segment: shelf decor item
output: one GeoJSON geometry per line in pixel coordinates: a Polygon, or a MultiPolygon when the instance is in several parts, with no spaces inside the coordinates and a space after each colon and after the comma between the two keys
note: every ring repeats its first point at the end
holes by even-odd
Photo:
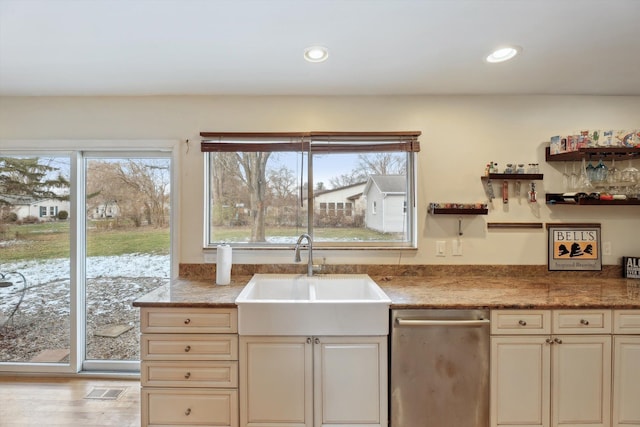
{"type": "Polygon", "coordinates": [[[601,238],[601,228],[600,224],[559,224],[547,224],[548,234],[548,270],[553,271],[580,271],[595,270],[599,271],[602,269],[601,248],[600,242],[601,238]]]}
{"type": "Polygon", "coordinates": [[[428,210],[433,215],[443,214],[448,215],[486,215],[488,212],[488,207],[486,203],[461,203],[439,202],[438,203],[433,202],[429,204],[428,210]]]}
{"type": "Polygon", "coordinates": [[[623,273],[623,277],[627,278],[631,278],[640,279],[640,257],[623,257],[622,260],[623,273]]]}

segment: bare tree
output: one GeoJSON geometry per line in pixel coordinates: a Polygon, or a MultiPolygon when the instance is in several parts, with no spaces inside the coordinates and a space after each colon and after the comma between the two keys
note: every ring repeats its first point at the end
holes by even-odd
{"type": "Polygon", "coordinates": [[[297,196],[296,190],[297,184],[296,178],[291,169],[281,164],[277,169],[272,169],[268,171],[269,188],[273,199],[281,202],[284,201],[290,201],[292,197],[294,201],[297,196]]]}
{"type": "Polygon", "coordinates": [[[118,177],[123,184],[138,195],[138,200],[144,207],[143,211],[148,224],[163,227],[167,225],[167,211],[170,181],[169,174],[169,167],[160,163],[150,160],[143,162],[139,160],[129,160],[125,163],[117,163],[117,169],[118,177]]]}
{"type": "Polygon", "coordinates": [[[238,161],[242,168],[241,174],[241,178],[249,190],[249,197],[252,222],[250,242],[266,242],[265,224],[266,202],[265,198],[267,193],[266,169],[266,165],[271,153],[269,152],[241,152],[236,154],[238,161]]]}
{"type": "Polygon", "coordinates": [[[359,166],[353,173],[364,174],[365,176],[374,175],[381,175],[406,174],[406,162],[403,154],[387,152],[382,153],[368,154],[361,154],[358,156],[359,160],[359,166]]]}
{"type": "Polygon", "coordinates": [[[344,187],[358,183],[366,181],[367,175],[360,171],[355,170],[350,173],[346,173],[335,177],[330,178],[330,183],[333,189],[344,187]]]}
{"type": "Polygon", "coordinates": [[[217,225],[221,225],[226,221],[231,219],[232,211],[225,211],[224,207],[241,203],[242,193],[238,182],[241,175],[239,170],[238,161],[235,153],[219,152],[221,153],[210,153],[210,172],[211,180],[210,185],[212,205],[211,208],[211,216],[212,224],[217,225]]]}
{"type": "Polygon", "coordinates": [[[118,221],[119,217],[129,218],[136,226],[140,226],[146,220],[147,224],[162,227],[167,225],[170,179],[168,166],[164,165],[163,161],[146,160],[110,161],[94,161],[90,162],[87,174],[87,212],[93,212],[97,209],[107,215],[110,207],[114,209],[114,218],[118,221]]]}

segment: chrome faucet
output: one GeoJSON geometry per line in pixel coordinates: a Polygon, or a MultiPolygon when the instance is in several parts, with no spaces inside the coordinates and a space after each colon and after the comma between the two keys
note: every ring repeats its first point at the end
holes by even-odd
{"type": "Polygon", "coordinates": [[[313,274],[313,248],[312,239],[310,235],[305,233],[300,236],[297,241],[295,247],[295,251],[294,262],[298,263],[301,262],[300,251],[300,245],[305,238],[307,240],[308,256],[308,261],[307,276],[311,277],[313,274]]]}

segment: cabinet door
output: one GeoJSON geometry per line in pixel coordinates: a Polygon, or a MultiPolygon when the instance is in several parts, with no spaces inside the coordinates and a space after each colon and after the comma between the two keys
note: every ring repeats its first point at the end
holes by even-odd
{"type": "Polygon", "coordinates": [[[553,407],[552,416],[553,426],[592,427],[610,427],[611,381],[611,336],[561,336],[554,337],[552,360],[553,407]]]}
{"type": "Polygon", "coordinates": [[[240,336],[240,426],[245,427],[255,426],[266,427],[311,427],[313,422],[312,348],[311,338],[302,337],[284,337],[240,336]]]}
{"type": "Polygon", "coordinates": [[[614,336],[614,343],[613,410],[613,427],[640,427],[640,336],[614,336]]]}
{"type": "Polygon", "coordinates": [[[491,337],[491,427],[508,426],[548,427],[550,420],[550,355],[551,345],[547,342],[548,336],[512,336],[508,337],[491,337]]]}
{"type": "Polygon", "coordinates": [[[387,426],[387,337],[323,337],[314,339],[314,394],[315,426],[336,425],[387,426]]]}

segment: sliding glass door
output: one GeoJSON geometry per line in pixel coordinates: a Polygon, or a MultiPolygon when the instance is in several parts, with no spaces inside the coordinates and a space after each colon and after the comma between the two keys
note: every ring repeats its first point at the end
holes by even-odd
{"type": "Polygon", "coordinates": [[[130,361],[139,361],[139,310],[131,306],[134,300],[168,282],[170,277],[170,221],[171,163],[170,158],[147,155],[107,154],[87,156],[84,163],[85,177],[85,278],[85,369],[122,369],[131,368],[130,361]]]}
{"type": "Polygon", "coordinates": [[[70,258],[70,197],[71,191],[70,156],[39,153],[26,155],[0,155],[0,363],[17,365],[36,364],[54,364],[69,365],[71,344],[71,297],[70,258]]]}
{"type": "Polygon", "coordinates": [[[33,151],[0,156],[0,371],[48,372],[107,371],[135,371],[139,369],[139,315],[132,302],[143,295],[168,283],[171,275],[172,150],[144,151],[72,151],[54,155],[33,151]]]}

